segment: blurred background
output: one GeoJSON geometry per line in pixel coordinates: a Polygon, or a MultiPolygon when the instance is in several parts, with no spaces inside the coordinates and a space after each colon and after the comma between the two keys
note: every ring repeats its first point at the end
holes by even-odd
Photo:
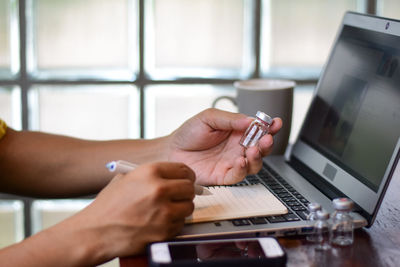
{"type": "MultiPolygon", "coordinates": [[[[291,79],[296,81],[292,127],[290,141],[294,142],[309,104],[319,75],[345,12],[354,11],[400,19],[400,0],[193,0],[0,0],[0,115],[11,127],[21,130],[37,130],[89,139],[152,138],[168,134],[191,116],[210,106],[213,100],[220,95],[236,95],[232,85],[235,80],[257,77],[291,79]]],[[[0,247],[14,243],[63,219],[90,203],[91,199],[57,200],[39,200],[9,195],[0,195],[0,247]]],[[[218,108],[236,112],[236,107],[228,102],[220,101],[218,108]]]]}

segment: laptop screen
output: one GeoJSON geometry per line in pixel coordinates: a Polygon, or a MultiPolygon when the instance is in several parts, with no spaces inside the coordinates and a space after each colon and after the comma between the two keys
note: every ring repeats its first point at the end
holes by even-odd
{"type": "Polygon", "coordinates": [[[329,61],[318,85],[318,90],[309,110],[307,117],[300,135],[300,140],[308,144],[372,190],[377,193],[400,135],[400,37],[370,30],[344,25],[334,47],[329,61]]]}

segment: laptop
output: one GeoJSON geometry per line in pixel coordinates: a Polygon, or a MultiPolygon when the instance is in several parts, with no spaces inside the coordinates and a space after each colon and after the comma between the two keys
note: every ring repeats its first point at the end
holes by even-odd
{"type": "Polygon", "coordinates": [[[248,218],[185,225],[178,238],[199,238],[243,236],[279,236],[305,234],[311,230],[312,223],[306,220],[308,202],[318,202],[327,212],[333,212],[332,199],[339,197],[348,197],[356,203],[352,215],[356,228],[372,225],[400,157],[400,58],[400,21],[351,12],[347,12],[344,17],[333,47],[315,90],[312,102],[306,116],[296,142],[286,151],[285,156],[269,156],[264,158],[263,167],[259,174],[249,176],[242,182],[247,184],[260,183],[267,187],[278,199],[287,206],[289,213],[284,215],[248,218]]]}

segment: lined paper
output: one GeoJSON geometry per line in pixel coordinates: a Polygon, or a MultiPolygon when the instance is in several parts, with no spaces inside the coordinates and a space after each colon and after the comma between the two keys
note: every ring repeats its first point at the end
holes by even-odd
{"type": "Polygon", "coordinates": [[[202,196],[196,196],[194,200],[195,207],[192,215],[186,218],[185,223],[192,223],[230,219],[261,216],[278,215],[288,213],[287,209],[267,188],[261,184],[256,184],[254,185],[230,186],[221,186],[207,187],[207,189],[213,193],[212,195],[202,196]]]}

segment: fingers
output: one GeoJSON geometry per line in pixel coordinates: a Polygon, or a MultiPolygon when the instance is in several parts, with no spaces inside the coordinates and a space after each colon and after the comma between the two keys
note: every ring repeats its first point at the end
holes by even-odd
{"type": "Polygon", "coordinates": [[[153,223],[155,223],[162,226],[161,227],[160,231],[162,235],[162,240],[164,239],[171,238],[178,234],[183,227],[184,226],[185,218],[191,215],[194,209],[194,205],[192,201],[186,201],[184,202],[171,202],[163,206],[159,211],[157,215],[158,220],[153,223]]]}
{"type": "Polygon", "coordinates": [[[164,230],[165,234],[162,238],[158,239],[157,241],[167,240],[173,238],[180,233],[182,229],[184,226],[184,219],[182,219],[171,223],[168,227],[164,230]]]}
{"type": "Polygon", "coordinates": [[[235,160],[234,164],[231,170],[227,174],[224,179],[223,184],[233,184],[242,181],[246,175],[258,173],[261,168],[263,163],[262,158],[267,155],[272,151],[273,140],[272,136],[269,134],[262,138],[259,142],[258,146],[254,146],[250,147],[245,150],[245,157],[241,156],[235,160]]]}
{"type": "Polygon", "coordinates": [[[281,129],[283,123],[281,119],[282,118],[274,118],[272,123],[269,129],[269,134],[274,135],[281,129]]]}
{"type": "MultiPolygon", "coordinates": [[[[200,115],[200,119],[205,123],[215,130],[233,130],[244,131],[250,124],[254,119],[243,114],[238,113],[234,113],[212,108],[203,111],[200,115]]],[[[269,132],[273,135],[277,133],[282,126],[282,120],[279,118],[274,118],[271,126],[270,127],[269,132]]]]}
{"type": "MultiPolygon", "coordinates": [[[[262,158],[263,157],[264,157],[271,153],[273,144],[273,135],[274,135],[281,129],[282,125],[282,120],[279,118],[274,118],[272,125],[270,126],[268,134],[264,136],[259,140],[258,145],[258,151],[256,150],[252,150],[248,149],[246,152],[246,156],[249,157],[249,163],[253,165],[253,159],[258,160],[258,159],[257,155],[260,154],[262,158]]],[[[250,168],[253,169],[253,167],[250,168]]]]}
{"type": "Polygon", "coordinates": [[[170,208],[167,215],[165,216],[169,217],[170,221],[174,221],[178,220],[179,222],[183,218],[187,217],[191,215],[194,209],[194,203],[191,201],[186,201],[184,202],[174,202],[170,204],[170,208]]]}
{"type": "Polygon", "coordinates": [[[194,183],[192,181],[186,180],[166,180],[163,186],[159,189],[165,191],[160,194],[167,196],[165,197],[173,201],[183,201],[188,200],[192,201],[194,199],[195,195],[194,183]]]}
{"type": "Polygon", "coordinates": [[[253,174],[258,172],[261,169],[262,165],[262,153],[257,145],[253,147],[249,147],[245,152],[247,160],[247,169],[249,174],[253,174]]]}
{"type": "Polygon", "coordinates": [[[188,179],[194,182],[196,177],[194,171],[191,169],[186,165],[182,163],[176,162],[159,162],[155,164],[153,164],[154,172],[161,177],[165,179],[188,179]]]}
{"type": "Polygon", "coordinates": [[[241,157],[236,159],[234,164],[232,168],[226,175],[224,178],[223,182],[220,184],[223,184],[228,185],[237,183],[243,180],[243,178],[247,175],[248,171],[247,166],[247,160],[243,157],[241,157]]]}
{"type": "Polygon", "coordinates": [[[160,189],[164,191],[163,193],[171,200],[175,201],[188,200],[192,200],[195,194],[194,190],[195,172],[186,165],[182,163],[174,162],[163,162],[157,164],[156,171],[159,176],[164,179],[163,184],[160,189]]]}
{"type": "Polygon", "coordinates": [[[204,111],[200,114],[200,118],[205,124],[209,125],[212,129],[219,130],[235,130],[244,131],[248,126],[251,123],[252,119],[243,114],[238,113],[234,113],[221,110],[212,108],[211,108],[204,111]]]}
{"type": "MultiPolygon", "coordinates": [[[[232,169],[231,175],[228,175],[225,179],[224,184],[231,184],[239,182],[247,175],[252,174],[258,173],[258,172],[262,167],[263,161],[261,159],[271,153],[273,146],[273,139],[272,135],[268,134],[259,140],[258,146],[249,147],[245,151],[245,158],[241,157],[236,160],[234,165],[232,169]]],[[[280,126],[278,120],[277,128],[276,126],[275,130],[279,130],[280,126]]]]}
{"type": "Polygon", "coordinates": [[[268,155],[272,150],[274,141],[272,135],[268,134],[267,135],[260,139],[257,146],[256,146],[251,149],[250,148],[246,150],[246,156],[250,158],[250,161],[252,161],[252,159],[258,159],[257,156],[258,154],[260,157],[264,157],[268,155]]]}
{"type": "MultiPolygon", "coordinates": [[[[145,177],[144,179],[152,181],[152,191],[155,201],[181,201],[188,200],[192,201],[195,195],[194,190],[195,173],[185,164],[176,162],[158,162],[156,163],[147,164],[141,166],[134,171],[141,171],[140,175],[145,177]]],[[[135,176],[135,173],[131,174],[135,176]]]]}

